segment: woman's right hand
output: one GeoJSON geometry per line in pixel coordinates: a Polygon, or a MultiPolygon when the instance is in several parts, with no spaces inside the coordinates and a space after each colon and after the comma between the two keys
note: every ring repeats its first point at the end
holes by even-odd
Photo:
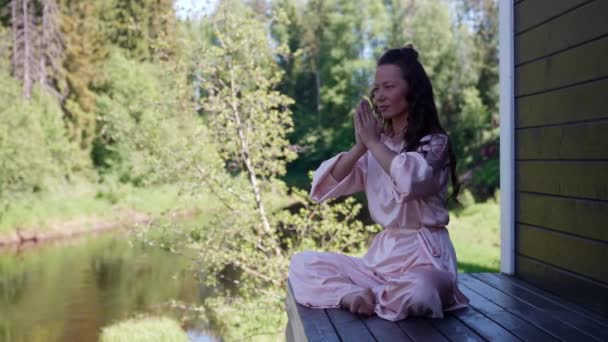
{"type": "Polygon", "coordinates": [[[367,150],[367,148],[363,142],[361,140],[359,133],[360,129],[357,118],[359,116],[363,113],[363,106],[367,105],[367,100],[363,99],[361,99],[359,103],[357,105],[355,111],[354,120],[355,134],[355,138],[356,142],[355,147],[360,150],[365,151],[367,150]]]}

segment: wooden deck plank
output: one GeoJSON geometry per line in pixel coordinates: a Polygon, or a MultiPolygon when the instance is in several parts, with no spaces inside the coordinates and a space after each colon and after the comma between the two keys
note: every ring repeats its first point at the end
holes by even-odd
{"type": "Polygon", "coordinates": [[[525,341],[557,341],[558,339],[547,332],[537,327],[515,315],[478,294],[470,289],[465,284],[460,284],[460,289],[470,300],[470,305],[490,318],[520,338],[525,341]]]}
{"type": "Polygon", "coordinates": [[[363,323],[364,323],[377,341],[401,341],[408,342],[412,341],[398,325],[391,321],[386,320],[374,315],[374,316],[362,318],[363,323]]]}
{"type": "Polygon", "coordinates": [[[296,303],[291,286],[288,280],[287,285],[286,308],[288,316],[288,324],[286,328],[286,339],[289,341],[322,341],[341,342],[325,311],[321,309],[313,309],[305,307],[296,303]]]}
{"type": "Polygon", "coordinates": [[[529,303],[542,310],[547,311],[550,315],[568,323],[574,327],[591,335],[599,339],[608,341],[608,329],[604,326],[595,323],[589,320],[575,312],[565,307],[556,304],[548,300],[543,297],[516,286],[507,280],[496,277],[489,274],[471,274],[475,277],[505,293],[529,303]]]}
{"type": "Polygon", "coordinates": [[[443,319],[430,319],[430,323],[445,336],[447,336],[450,341],[459,342],[464,342],[485,341],[483,339],[467,326],[451,314],[446,312],[443,319]]]}
{"type": "Polygon", "coordinates": [[[529,291],[537,294],[561,306],[563,306],[595,322],[604,326],[608,329],[608,318],[600,315],[594,312],[584,308],[579,305],[575,304],[544,290],[534,286],[520,279],[501,273],[495,273],[494,276],[506,279],[516,286],[520,287],[529,291]]]}
{"type": "Polygon", "coordinates": [[[405,319],[395,323],[409,336],[412,341],[419,342],[433,341],[440,342],[447,342],[449,341],[440,331],[436,330],[434,326],[430,323],[428,319],[413,317],[409,317],[405,319]]]}
{"type": "Polygon", "coordinates": [[[285,335],[287,341],[478,341],[539,341],[572,340],[579,341],[608,341],[608,318],[562,299],[523,281],[503,274],[474,273],[459,275],[460,290],[471,300],[469,308],[446,312],[443,319],[435,319],[412,317],[396,322],[385,320],[375,316],[369,317],[354,315],[344,309],[311,309],[296,303],[291,286],[288,281],[286,304],[288,319],[285,335]]]}
{"type": "Polygon", "coordinates": [[[556,336],[560,339],[565,340],[574,340],[583,341],[593,339],[592,336],[573,327],[568,324],[548,315],[541,310],[525,302],[504,293],[468,274],[464,274],[458,278],[462,283],[477,293],[518,316],[523,319],[546,331],[550,331],[552,335],[556,336]]]}
{"type": "Polygon", "coordinates": [[[339,336],[342,341],[377,341],[375,337],[374,337],[358,315],[353,315],[348,311],[336,308],[334,309],[325,309],[328,315],[339,336]]]}
{"type": "Polygon", "coordinates": [[[490,341],[520,341],[519,338],[492,320],[487,317],[482,313],[471,306],[451,312],[449,313],[452,314],[474,331],[477,334],[490,341]]]}

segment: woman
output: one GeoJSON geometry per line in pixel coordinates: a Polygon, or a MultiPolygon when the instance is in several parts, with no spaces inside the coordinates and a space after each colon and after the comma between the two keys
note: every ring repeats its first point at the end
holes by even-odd
{"type": "Polygon", "coordinates": [[[448,181],[451,177],[453,191],[450,197],[456,199],[460,186],[455,172],[456,160],[447,135],[439,122],[431,83],[418,58],[418,53],[410,44],[404,48],[388,50],[378,59],[372,96],[374,108],[381,114],[382,123],[378,123],[367,101],[361,101],[356,108],[355,121],[356,144],[347,152],[342,152],[321,164],[314,174],[310,197],[317,202],[365,190],[371,217],[384,228],[374,239],[369,249],[361,259],[337,253],[306,251],[293,256],[290,264],[289,277],[296,301],[304,306],[320,308],[344,307],[354,313],[367,315],[376,314],[382,318],[395,321],[411,316],[442,318],[445,311],[466,307],[469,301],[458,288],[456,255],[446,227],[450,218],[445,205],[448,181]]]}

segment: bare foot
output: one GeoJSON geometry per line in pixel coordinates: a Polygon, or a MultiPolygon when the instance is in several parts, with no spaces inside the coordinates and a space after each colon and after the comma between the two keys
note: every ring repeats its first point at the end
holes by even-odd
{"type": "Polygon", "coordinates": [[[352,314],[370,315],[374,315],[374,295],[371,289],[367,288],[362,290],[346,294],[342,298],[340,303],[342,307],[347,308],[352,314]]]}

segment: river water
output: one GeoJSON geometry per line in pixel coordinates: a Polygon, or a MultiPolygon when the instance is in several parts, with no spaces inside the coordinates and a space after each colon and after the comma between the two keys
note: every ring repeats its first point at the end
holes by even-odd
{"type": "MultiPolygon", "coordinates": [[[[140,314],[173,314],[176,319],[181,315],[178,311],[165,304],[173,299],[189,304],[199,304],[201,299],[201,291],[186,258],[132,240],[124,233],[108,233],[103,235],[14,251],[0,251],[0,341],[22,342],[55,341],[97,341],[103,327],[140,314]]],[[[183,325],[192,341],[220,341],[213,332],[213,328],[205,322],[190,321],[183,325]]]]}

